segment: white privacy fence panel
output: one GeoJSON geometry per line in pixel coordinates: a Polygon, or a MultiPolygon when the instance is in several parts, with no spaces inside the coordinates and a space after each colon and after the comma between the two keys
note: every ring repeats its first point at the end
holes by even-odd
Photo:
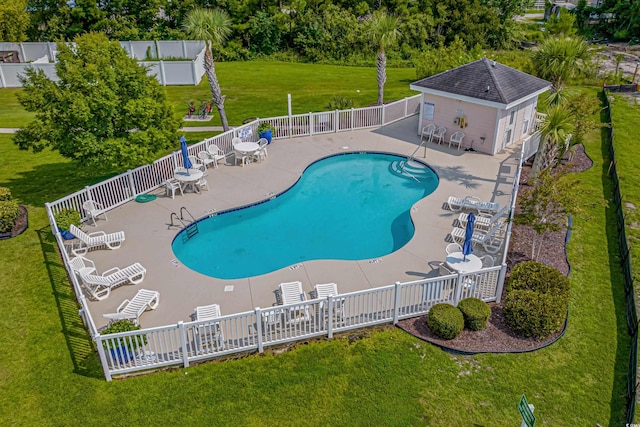
{"type": "Polygon", "coordinates": [[[382,324],[395,323],[399,320],[424,314],[435,304],[444,302],[456,305],[462,299],[473,296],[488,301],[494,301],[501,290],[499,282],[506,269],[504,265],[464,274],[457,274],[392,285],[301,302],[296,304],[282,305],[205,320],[108,335],[94,334],[106,378],[110,380],[112,375],[122,374],[174,365],[187,366],[191,363],[243,352],[256,351],[262,352],[264,347],[324,336],[332,337],[334,333],[382,324]]]}
{"type": "Polygon", "coordinates": [[[541,134],[540,131],[537,131],[531,135],[524,140],[523,143],[522,156],[521,161],[524,163],[536,154],[539,148],[541,137],[540,139],[541,134]]]}

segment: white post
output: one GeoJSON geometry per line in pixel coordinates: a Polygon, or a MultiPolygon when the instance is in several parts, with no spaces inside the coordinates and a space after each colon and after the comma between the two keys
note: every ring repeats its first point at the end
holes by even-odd
{"type": "Polygon", "coordinates": [[[406,119],[408,112],[408,99],[406,96],[404,99],[404,116],[406,119]]]}
{"type": "Polygon", "coordinates": [[[166,86],[165,72],[164,65],[164,61],[160,60],[159,63],[159,70],[160,84],[164,86],[166,86]]]}
{"type": "Polygon", "coordinates": [[[183,361],[183,365],[185,368],[189,367],[188,351],[185,330],[184,326],[183,321],[179,321],[178,324],[179,333],[181,342],[183,361]]]}
{"type": "Polygon", "coordinates": [[[308,116],[309,118],[309,126],[310,136],[313,136],[313,115],[310,111],[308,116]]]}
{"type": "Polygon", "coordinates": [[[393,324],[396,325],[398,321],[399,314],[400,294],[400,282],[396,280],[395,284],[394,291],[395,292],[394,305],[393,324]]]}
{"type": "Polygon", "coordinates": [[[385,104],[381,105],[381,126],[384,126],[385,122],[385,104]]]}
{"type": "Polygon", "coordinates": [[[453,305],[457,305],[459,302],[461,298],[462,290],[464,285],[463,284],[462,276],[463,274],[462,272],[458,272],[457,277],[456,284],[456,288],[454,292],[454,298],[453,305]]]}
{"type": "Polygon", "coordinates": [[[6,82],[3,71],[2,72],[2,67],[0,64],[0,88],[5,88],[6,86],[6,82]]]}
{"type": "Polygon", "coordinates": [[[111,381],[112,379],[108,365],[107,357],[106,356],[104,347],[102,341],[102,337],[98,334],[94,339],[99,356],[102,366],[106,381],[111,381]]]}
{"type": "Polygon", "coordinates": [[[334,127],[334,132],[338,133],[339,123],[339,110],[337,109],[335,110],[334,127]]]}
{"type": "Polygon", "coordinates": [[[25,62],[26,63],[27,61],[25,52],[24,47],[22,42],[19,43],[20,51],[20,52],[22,56],[21,62],[25,62]]]}
{"type": "Polygon", "coordinates": [[[504,285],[505,278],[507,267],[506,263],[503,263],[499,274],[498,279],[496,290],[496,301],[498,304],[501,300],[501,296],[504,285]]]}
{"type": "Polygon", "coordinates": [[[255,311],[256,321],[256,329],[258,345],[258,349],[259,353],[263,353],[263,349],[262,328],[262,312],[260,308],[261,307],[256,307],[254,311],[255,311]]]}
{"type": "MultiPolygon", "coordinates": [[[[328,337],[330,340],[333,336],[333,319],[334,303],[334,299],[333,295],[328,295],[327,299],[328,309],[328,317],[327,324],[328,337]]],[[[322,317],[325,313],[321,313],[322,317]]]]}
{"type": "Polygon", "coordinates": [[[424,100],[424,96],[423,92],[420,96],[419,105],[419,116],[418,127],[417,131],[418,135],[421,135],[422,127],[423,116],[424,100]]]}
{"type": "Polygon", "coordinates": [[[129,180],[131,198],[132,198],[133,201],[137,195],[137,191],[135,187],[133,176],[133,172],[130,170],[127,171],[127,172],[129,180]]]}
{"type": "Polygon", "coordinates": [[[182,40],[182,44],[183,58],[187,58],[187,57],[186,41],[182,40]]]}
{"type": "Polygon", "coordinates": [[[293,137],[292,136],[292,103],[291,94],[287,94],[288,106],[288,126],[289,138],[293,137]]]}
{"type": "Polygon", "coordinates": [[[351,111],[351,126],[350,130],[353,130],[355,125],[355,110],[352,106],[351,111]]]}

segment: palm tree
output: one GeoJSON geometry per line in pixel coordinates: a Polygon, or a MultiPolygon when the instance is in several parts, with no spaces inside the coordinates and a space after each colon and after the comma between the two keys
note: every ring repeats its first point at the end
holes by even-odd
{"type": "Polygon", "coordinates": [[[531,177],[535,177],[539,171],[554,167],[565,152],[569,147],[574,120],[571,111],[565,106],[561,104],[550,107],[547,111],[547,114],[540,126],[540,137],[541,143],[532,168],[531,177]]]}
{"type": "Polygon", "coordinates": [[[532,59],[538,74],[541,78],[550,80],[552,84],[552,93],[559,92],[566,81],[576,75],[579,70],[582,63],[590,58],[591,52],[588,44],[583,39],[576,37],[551,37],[544,40],[539,46],[538,50],[534,52],[532,59]]]}
{"type": "Polygon", "coordinates": [[[397,27],[399,23],[399,17],[391,16],[384,12],[375,12],[368,21],[366,33],[371,40],[379,50],[377,57],[377,71],[378,93],[378,106],[383,104],[384,85],[386,81],[386,58],[385,49],[394,45],[400,33],[397,27]]]}
{"type": "Polygon", "coordinates": [[[212,99],[218,110],[224,131],[229,131],[229,126],[224,107],[225,96],[222,96],[220,86],[215,71],[215,66],[212,51],[213,44],[219,45],[223,43],[231,33],[231,21],[227,13],[219,9],[211,9],[197,8],[190,11],[185,18],[182,27],[186,34],[193,39],[206,41],[206,46],[204,64],[209,82],[212,99]]]}

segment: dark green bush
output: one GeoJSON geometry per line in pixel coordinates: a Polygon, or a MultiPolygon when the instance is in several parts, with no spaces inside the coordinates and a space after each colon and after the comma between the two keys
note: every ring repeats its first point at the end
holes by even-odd
{"type": "Polygon", "coordinates": [[[9,200],[0,201],[0,233],[4,233],[9,232],[14,228],[15,222],[19,215],[19,209],[18,205],[15,201],[9,200]]]}
{"type": "Polygon", "coordinates": [[[464,328],[464,319],[461,311],[456,307],[449,304],[441,303],[433,306],[428,313],[427,324],[431,331],[438,336],[446,340],[452,339],[458,336],[464,328]]]}
{"type": "Polygon", "coordinates": [[[553,333],[561,331],[567,312],[567,301],[548,293],[542,293],[530,290],[514,290],[506,295],[504,306],[504,312],[506,320],[510,327],[517,333],[525,337],[545,338],[553,333]]]}
{"type": "Polygon", "coordinates": [[[536,261],[527,261],[515,265],[511,271],[507,287],[507,292],[514,290],[529,290],[552,294],[562,298],[568,298],[569,294],[569,279],[556,269],[536,261]]]}
{"type": "MultiPolygon", "coordinates": [[[[130,351],[134,351],[138,348],[143,346],[147,343],[146,335],[137,335],[139,336],[126,337],[115,341],[111,340],[102,342],[105,349],[117,348],[122,344],[127,347],[130,351]]],[[[101,331],[101,335],[105,335],[131,331],[139,330],[140,326],[127,319],[113,321],[105,328],[101,331]]]]}
{"type": "Polygon", "coordinates": [[[10,189],[5,187],[0,187],[0,201],[7,201],[12,200],[12,197],[10,189]]]}
{"type": "Polygon", "coordinates": [[[70,225],[73,224],[80,228],[81,228],[81,217],[79,212],[75,210],[69,209],[64,209],[55,214],[54,217],[57,225],[59,229],[64,230],[70,230],[70,225]]]}
{"type": "Polygon", "coordinates": [[[487,303],[477,298],[468,298],[461,300],[458,304],[458,309],[463,313],[465,327],[471,330],[480,330],[485,328],[491,315],[491,308],[487,303]]]}

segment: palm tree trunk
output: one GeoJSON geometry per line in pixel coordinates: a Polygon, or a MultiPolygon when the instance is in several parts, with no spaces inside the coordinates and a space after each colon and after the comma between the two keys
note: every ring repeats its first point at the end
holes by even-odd
{"type": "Polygon", "coordinates": [[[381,49],[377,57],[377,72],[378,94],[378,105],[382,105],[384,101],[383,102],[384,94],[384,85],[386,81],[386,57],[384,49],[381,49]]]}
{"type": "Polygon", "coordinates": [[[211,44],[209,42],[205,54],[204,63],[207,76],[209,81],[210,89],[213,101],[217,108],[219,113],[223,128],[225,132],[229,130],[229,126],[224,107],[225,96],[222,95],[215,71],[215,66],[211,50],[211,44]]]}

